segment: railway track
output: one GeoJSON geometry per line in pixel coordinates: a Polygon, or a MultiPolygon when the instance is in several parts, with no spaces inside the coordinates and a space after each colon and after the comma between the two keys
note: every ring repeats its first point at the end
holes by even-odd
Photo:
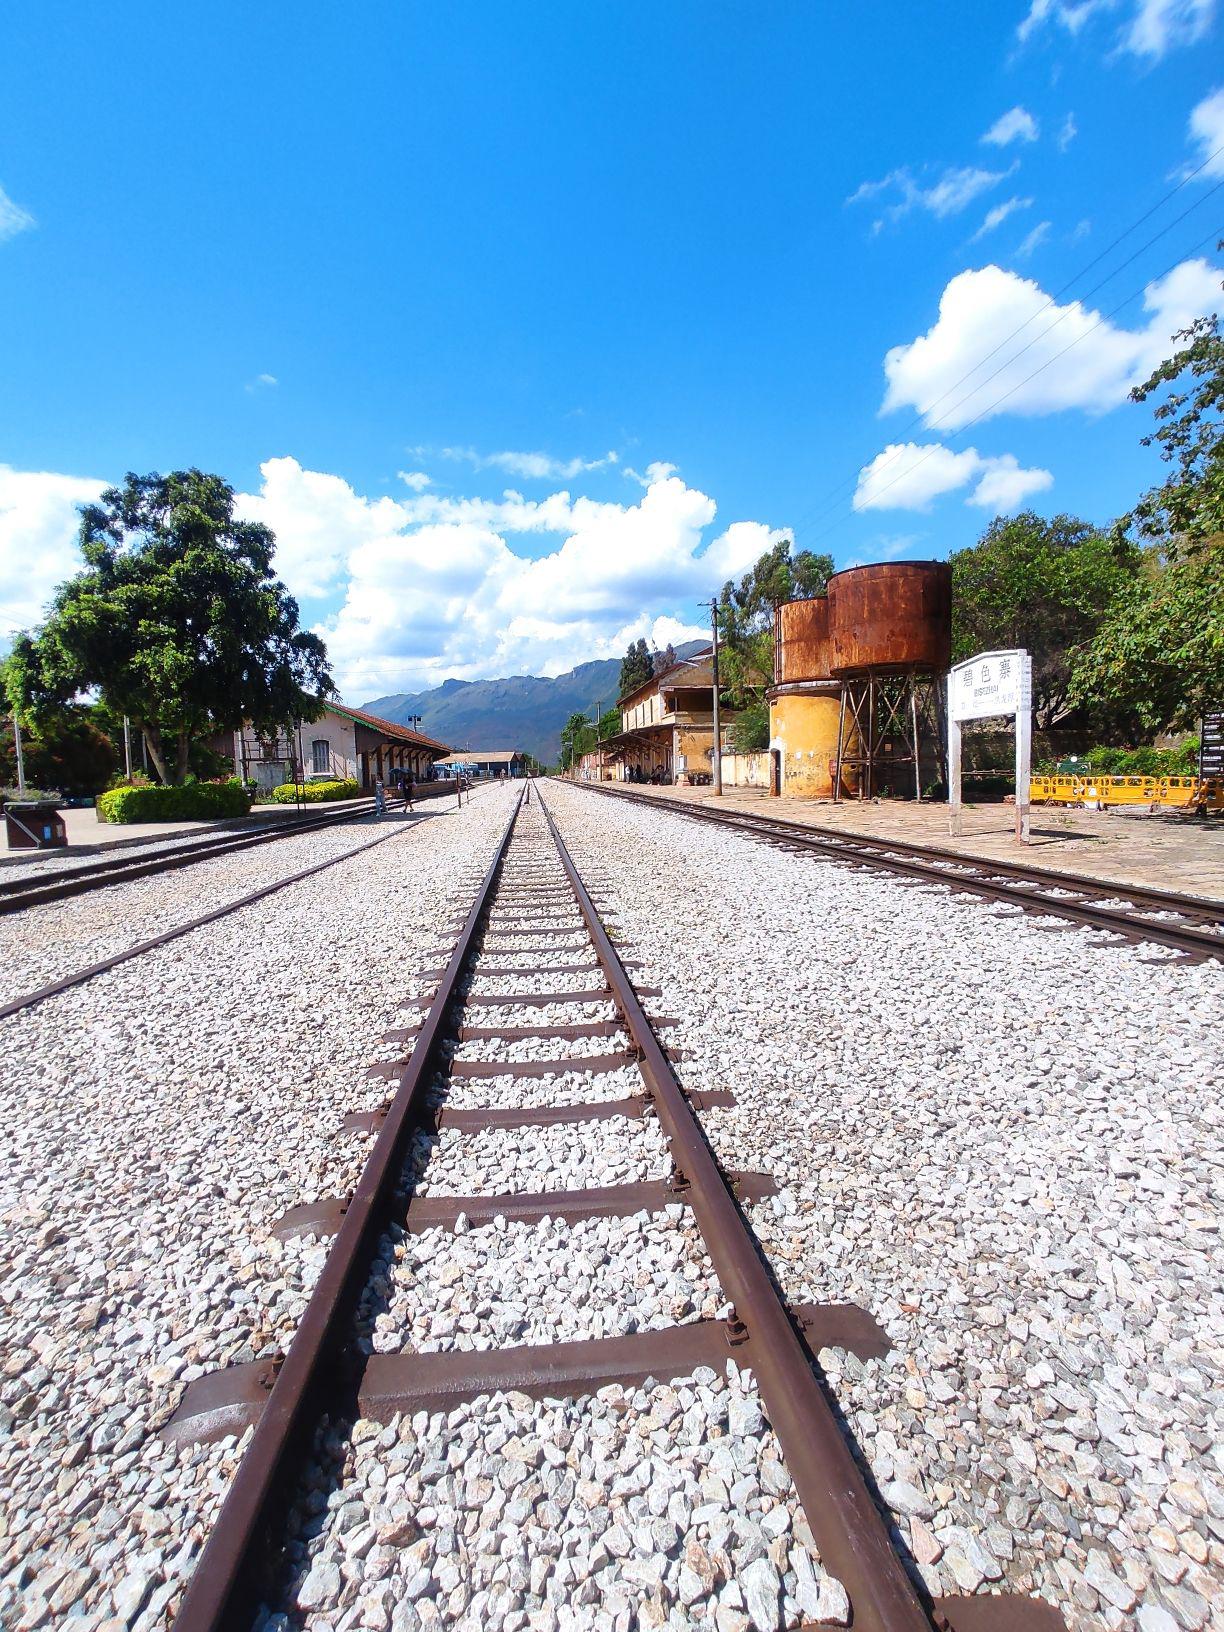
{"type": "MultiPolygon", "coordinates": [[[[192,917],[170,928],[0,1003],[0,1020],[33,1008],[122,964],[167,944],[259,901],[287,887],[315,876],[338,864],[412,830],[415,825],[397,822],[390,831],[380,832],[363,844],[279,878],[207,912],[192,917]]],[[[149,865],[129,874],[127,878],[143,877],[166,869],[149,865]]],[[[292,831],[300,835],[305,829],[295,826],[292,831]]],[[[33,907],[36,902],[28,901],[22,905],[33,907]]],[[[111,879],[106,882],[121,882],[125,880],[111,879]]],[[[228,848],[219,853],[229,854],[228,848]]]]}
{"type": "Polygon", "coordinates": [[[1189,960],[1224,959],[1224,905],[1202,898],[1121,884],[1017,863],[975,858],[936,847],[849,834],[775,816],[698,806],[688,801],[634,793],[626,789],[579,782],[577,788],[742,833],[745,837],[786,849],[835,861],[845,866],[886,873],[971,894],[1031,914],[1061,918],[1078,925],[1106,931],[1125,942],[1154,944],[1168,948],[1189,960]]]}
{"type": "MultiPolygon", "coordinates": [[[[407,1057],[371,1068],[392,1090],[381,1109],[348,1115],[337,1135],[374,1138],[353,1194],[295,1207],[277,1226],[278,1235],[335,1237],[288,1352],[208,1374],[191,1384],[162,1434],[183,1444],[254,1430],[178,1611],[177,1632],[216,1632],[255,1624],[265,1610],[306,1625],[347,1555],[341,1535],[369,1518],[368,1491],[401,1491],[400,1507],[380,1529],[379,1591],[384,1611],[420,1592],[420,1547],[443,1522],[443,1499],[409,1501],[396,1455],[408,1448],[462,1477],[465,1413],[493,1407],[518,1419],[497,1443],[531,1447],[514,1479],[519,1514],[540,1555],[521,1567],[540,1586],[568,1555],[560,1535],[570,1508],[534,1498],[531,1468],[563,1466],[584,1429],[548,1444],[533,1402],[588,1400],[613,1384],[644,1393],[673,1381],[682,1401],[702,1397],[685,1379],[751,1372],[794,1487],[775,1481],[771,1508],[795,1501],[813,1538],[831,1622],[869,1632],[975,1632],[1059,1628],[1063,1621],[1044,1601],[998,1594],[930,1600],[911,1572],[823,1383],[816,1355],[823,1346],[879,1356],[888,1342],[868,1312],[846,1305],[787,1306],[743,1210],[772,1191],[771,1176],[721,1170],[702,1131],[699,1112],[727,1095],[685,1093],[663,1040],[669,1024],[644,1006],[663,994],[634,982],[542,799],[521,794],[442,967],[430,972],[419,1024],[387,1034],[407,1057]],[[422,1349],[412,1335],[420,1294],[395,1271],[412,1239],[433,1231],[428,1258],[446,1257],[450,1237],[485,1231],[511,1307],[522,1298],[506,1231],[526,1232],[528,1260],[553,1259],[593,1220],[641,1221],[642,1213],[686,1221],[717,1294],[674,1324],[608,1312],[614,1335],[512,1344],[476,1314],[461,1336],[422,1349]],[[511,1188],[456,1190],[473,1171],[463,1152],[478,1141],[503,1152],[488,1170],[517,1180],[511,1188]]],[[[774,1564],[755,1557],[743,1570],[754,1625],[814,1625],[810,1603],[787,1603],[774,1564]]],[[[447,1555],[465,1625],[485,1624],[492,1600],[475,1601],[469,1588],[498,1558],[459,1550],[450,1508],[447,1555]]],[[[643,1523],[660,1522],[650,1479],[629,1482],[643,1523]]],[[[593,1606],[602,1590],[589,1578],[576,1602],[593,1606]]],[[[583,1502],[608,1501],[588,1477],[583,1502]]],[[[694,1402],[673,1435],[702,1414],[694,1402]]]]}
{"type": "Polygon", "coordinates": [[[0,917],[34,906],[78,896],[98,889],[180,869],[201,862],[305,833],[327,829],[371,815],[375,809],[373,798],[333,810],[280,819],[253,830],[249,828],[150,849],[142,846],[136,854],[118,854],[78,866],[70,863],[11,879],[0,876],[0,917]]]}

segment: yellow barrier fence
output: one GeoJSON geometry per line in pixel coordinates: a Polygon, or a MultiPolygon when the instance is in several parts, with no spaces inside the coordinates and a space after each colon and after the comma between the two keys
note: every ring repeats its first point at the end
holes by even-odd
{"type": "Polygon", "coordinates": [[[1031,777],[1030,798],[1032,803],[1060,804],[1094,809],[1145,806],[1149,809],[1224,810],[1224,778],[1200,778],[1193,775],[1163,777],[1134,775],[1092,777],[1079,774],[1057,774],[1031,777]]]}

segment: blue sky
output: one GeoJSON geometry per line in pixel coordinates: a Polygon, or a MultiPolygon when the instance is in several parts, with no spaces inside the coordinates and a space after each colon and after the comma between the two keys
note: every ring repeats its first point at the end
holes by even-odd
{"type": "Polygon", "coordinates": [[[349,701],[462,675],[551,671],[693,625],[700,600],[784,529],[839,561],[941,555],[972,541],[995,513],[1027,504],[1108,521],[1157,476],[1156,457],[1138,444],[1151,419],[1124,397],[1190,315],[1217,308],[1224,186],[1224,56],[1215,0],[947,0],[942,4],[424,4],[94,7],[44,0],[0,20],[0,637],[34,620],[51,586],[73,568],[74,506],[123,472],[195,464],[220,471],[279,535],[281,571],[329,642],[349,701]],[[1095,266],[1089,264],[1205,158],[1207,164],[1095,266]]]}

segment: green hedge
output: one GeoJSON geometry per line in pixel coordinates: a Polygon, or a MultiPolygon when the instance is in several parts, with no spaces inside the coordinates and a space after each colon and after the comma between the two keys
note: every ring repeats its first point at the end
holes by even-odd
{"type": "Polygon", "coordinates": [[[238,781],[228,781],[221,783],[191,783],[177,787],[156,786],[116,788],[101,794],[95,803],[99,820],[119,824],[180,820],[204,820],[242,816],[250,813],[251,793],[238,781]]]}
{"type": "Polygon", "coordinates": [[[300,800],[305,803],[325,802],[353,798],[359,794],[357,781],[350,779],[339,780],[322,780],[301,785],[285,784],[273,790],[269,797],[270,801],[279,804],[295,804],[300,800]]]}

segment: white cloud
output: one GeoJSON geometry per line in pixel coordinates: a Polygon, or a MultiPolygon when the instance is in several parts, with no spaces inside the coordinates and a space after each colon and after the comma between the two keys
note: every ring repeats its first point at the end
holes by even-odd
{"type": "Polygon", "coordinates": [[[959,213],[976,199],[1013,173],[1016,167],[1014,163],[1008,170],[995,172],[974,167],[946,168],[938,180],[927,186],[921,186],[907,167],[898,168],[877,182],[864,182],[846,202],[852,204],[893,195],[893,201],[885,206],[882,217],[873,222],[873,231],[879,231],[886,221],[897,222],[918,208],[940,219],[959,213]]]}
{"type": "Polygon", "coordinates": [[[303,469],[294,459],[267,460],[259,494],[240,496],[241,512],[271,525],[278,539],[277,569],[295,593],[319,593],[322,586],[344,586],[343,605],[320,623],[343,694],[356,701],[391,690],[433,685],[452,675],[463,678],[525,672],[555,674],[596,656],[621,655],[629,639],[663,626],[690,632],[684,609],[748,567],[783,534],[755,522],[736,522],[706,544],[715,502],[671,474],[657,474],[634,505],[602,503],[558,492],[537,503],[510,492],[497,502],[419,493],[401,500],[365,498],[338,476],[303,469]],[[556,533],[560,540],[552,551],[532,559],[513,552],[506,537],[514,533],[556,533]]]}
{"type": "Polygon", "coordinates": [[[1035,251],[1046,238],[1051,230],[1052,224],[1049,220],[1043,220],[1035,225],[1018,246],[1016,252],[1017,256],[1021,258],[1027,258],[1035,251]]]}
{"type": "Polygon", "coordinates": [[[678,469],[676,465],[663,461],[655,461],[648,464],[644,475],[629,465],[624,467],[624,473],[626,477],[635,481],[644,488],[648,488],[653,481],[660,480],[677,473],[678,469]]]}
{"type": "MultiPolygon", "coordinates": [[[[1127,17],[1117,38],[1118,49],[1157,61],[1173,48],[1194,43],[1205,36],[1214,16],[1215,0],[1129,0],[1127,17]]],[[[1075,36],[1092,17],[1117,11],[1121,0],[1032,0],[1029,11],[1017,29],[1017,37],[1021,45],[1045,25],[1058,26],[1075,36]]]]}
{"type": "Polygon", "coordinates": [[[13,237],[34,227],[36,223],[32,214],[20,206],[0,187],[0,241],[13,237]]]}
{"type": "Polygon", "coordinates": [[[618,464],[619,455],[613,450],[599,458],[588,460],[577,458],[560,460],[543,453],[507,450],[484,455],[469,447],[446,447],[439,450],[442,457],[471,464],[476,469],[496,468],[509,474],[535,480],[569,480],[580,474],[618,464]]]}
{"type": "Polygon", "coordinates": [[[1147,323],[1135,329],[1120,328],[1077,302],[1053,306],[1039,284],[995,265],[963,272],[950,281],[941,296],[938,320],[926,334],[887,352],[884,365],[888,385],[882,412],[912,406],[930,426],[954,429],[979,416],[1005,412],[1034,416],[1074,408],[1100,414],[1124,401],[1128,391],[1171,352],[1171,335],[1219,305],[1221,272],[1199,257],[1185,262],[1144,290],[1147,323]],[[1000,349],[983,370],[978,360],[1000,349]],[[1091,343],[1068,347],[1091,332],[1091,343]]]}
{"type": "Polygon", "coordinates": [[[1018,27],[1017,38],[1023,44],[1047,22],[1059,25],[1074,36],[1094,14],[1113,9],[1118,0],[1033,0],[1029,11],[1018,27]]]}
{"type": "Polygon", "coordinates": [[[1034,201],[1031,197],[1022,198],[1014,196],[989,210],[981,225],[973,235],[971,242],[976,242],[996,228],[1011,215],[1017,211],[1031,207],[1034,201]]]}
{"type": "Polygon", "coordinates": [[[1195,43],[1205,35],[1211,23],[1216,0],[1139,0],[1133,18],[1124,31],[1121,42],[1123,48],[1137,55],[1160,59],[1171,48],[1195,43]]]}
{"type": "Polygon", "coordinates": [[[245,389],[248,394],[254,394],[259,391],[276,387],[279,383],[277,377],[269,373],[264,372],[259,374],[252,380],[246,384],[245,389]]]}
{"type": "Polygon", "coordinates": [[[423,471],[399,471],[398,475],[400,480],[406,484],[414,493],[419,493],[432,484],[431,478],[423,471]]]}
{"type": "Polygon", "coordinates": [[[973,485],[965,503],[1004,512],[1017,507],[1026,497],[1049,488],[1054,480],[1050,472],[1039,468],[1022,468],[1013,455],[983,456],[973,447],[957,452],[939,443],[921,445],[910,442],[890,445],[860,471],[853,503],[855,511],[882,509],[928,510],[936,498],[973,485]]]}
{"type": "Polygon", "coordinates": [[[1193,108],[1189,123],[1190,138],[1199,146],[1198,160],[1202,167],[1199,173],[1205,176],[1224,176],[1224,85],[1212,92],[1193,108]]]}
{"type": "Polygon", "coordinates": [[[983,143],[1002,147],[1018,140],[1027,143],[1035,142],[1039,133],[1038,121],[1022,106],[1017,105],[1000,116],[981,138],[983,143]]]}
{"type": "Polygon", "coordinates": [[[7,642],[16,631],[30,628],[41,621],[47,601],[55,588],[83,565],[77,545],[80,505],[95,501],[107,483],[48,472],[22,472],[0,464],[0,642],[7,642]]]}
{"type": "Polygon", "coordinates": [[[1057,145],[1060,152],[1066,152],[1078,133],[1078,127],[1073,113],[1068,113],[1065,118],[1059,130],[1056,140],[1057,145]]]}

